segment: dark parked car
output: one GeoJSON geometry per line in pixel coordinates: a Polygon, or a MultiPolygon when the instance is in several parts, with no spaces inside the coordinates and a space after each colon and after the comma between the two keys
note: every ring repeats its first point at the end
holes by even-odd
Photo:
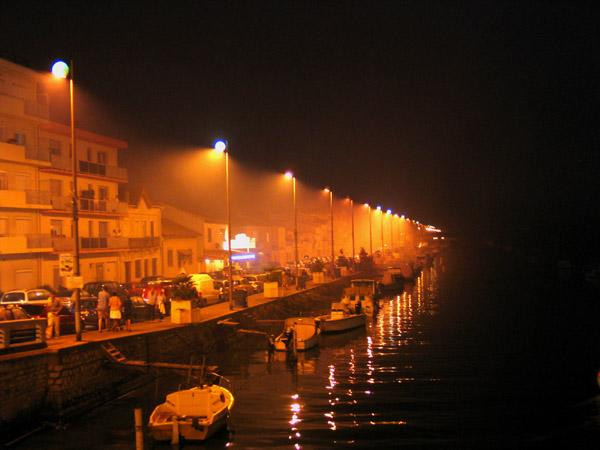
{"type": "MultiPolygon", "coordinates": [[[[73,310],[64,304],[58,314],[60,318],[60,334],[67,334],[75,332],[75,318],[73,310]]],[[[47,306],[42,304],[28,303],[23,303],[19,305],[32,318],[40,318],[47,319],[47,306]]]]}
{"type": "Polygon", "coordinates": [[[97,298],[92,296],[84,297],[82,296],[80,303],[80,307],[81,319],[83,328],[88,329],[98,329],[97,303],[97,298]]]}

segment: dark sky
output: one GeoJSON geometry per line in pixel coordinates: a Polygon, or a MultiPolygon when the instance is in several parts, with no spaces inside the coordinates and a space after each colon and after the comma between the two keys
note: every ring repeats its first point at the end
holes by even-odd
{"type": "Polygon", "coordinates": [[[55,57],[73,57],[76,63],[76,82],[81,93],[80,126],[127,140],[131,145],[125,159],[133,181],[145,180],[160,159],[186,146],[209,146],[217,136],[229,136],[234,158],[241,164],[274,171],[292,168],[301,180],[316,187],[333,186],[336,193],[383,205],[454,231],[471,230],[486,233],[542,229],[549,237],[560,230],[590,232],[598,194],[599,16],[595,2],[340,2],[277,2],[173,2],[133,7],[125,2],[80,2],[66,6],[55,2],[4,2],[0,8],[0,51],[4,57],[44,71],[55,57]]]}

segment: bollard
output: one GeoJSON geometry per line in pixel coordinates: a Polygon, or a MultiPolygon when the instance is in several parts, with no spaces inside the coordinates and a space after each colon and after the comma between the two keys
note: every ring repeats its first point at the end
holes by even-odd
{"type": "Polygon", "coordinates": [[[135,408],[134,412],[135,428],[136,450],[144,450],[143,436],[142,413],[141,408],[135,408]]]}
{"type": "Polygon", "coordinates": [[[177,416],[173,416],[172,419],[172,432],[171,445],[179,445],[179,425],[178,421],[177,416]]]}

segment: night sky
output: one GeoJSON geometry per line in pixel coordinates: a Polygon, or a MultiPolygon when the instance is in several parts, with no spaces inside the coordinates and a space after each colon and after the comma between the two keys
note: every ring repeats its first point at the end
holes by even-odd
{"type": "Polygon", "coordinates": [[[219,135],[230,137],[233,157],[242,165],[280,172],[291,167],[302,181],[317,188],[328,185],[338,194],[383,205],[456,233],[471,231],[500,240],[509,236],[551,244],[563,252],[582,247],[581,235],[593,235],[598,198],[599,130],[599,12],[592,2],[288,2],[174,2],[134,6],[120,2],[82,2],[71,4],[19,1],[0,5],[0,56],[43,72],[56,57],[74,58],[80,106],[79,126],[128,141],[130,149],[123,157],[133,182],[146,181],[157,169],[157,161],[185,147],[209,147],[219,135]]]}

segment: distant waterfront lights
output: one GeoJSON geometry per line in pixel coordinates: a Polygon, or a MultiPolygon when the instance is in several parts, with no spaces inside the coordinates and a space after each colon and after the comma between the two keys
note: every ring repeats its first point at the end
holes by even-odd
{"type": "Polygon", "coordinates": [[[377,206],[376,209],[377,211],[381,211],[381,206],[377,206]]]}
{"type": "Polygon", "coordinates": [[[291,171],[287,171],[284,173],[284,177],[288,180],[292,180],[294,176],[292,172],[291,171]]]}
{"type": "Polygon", "coordinates": [[[389,215],[392,214],[392,210],[391,209],[387,209],[386,213],[389,215]]]}

